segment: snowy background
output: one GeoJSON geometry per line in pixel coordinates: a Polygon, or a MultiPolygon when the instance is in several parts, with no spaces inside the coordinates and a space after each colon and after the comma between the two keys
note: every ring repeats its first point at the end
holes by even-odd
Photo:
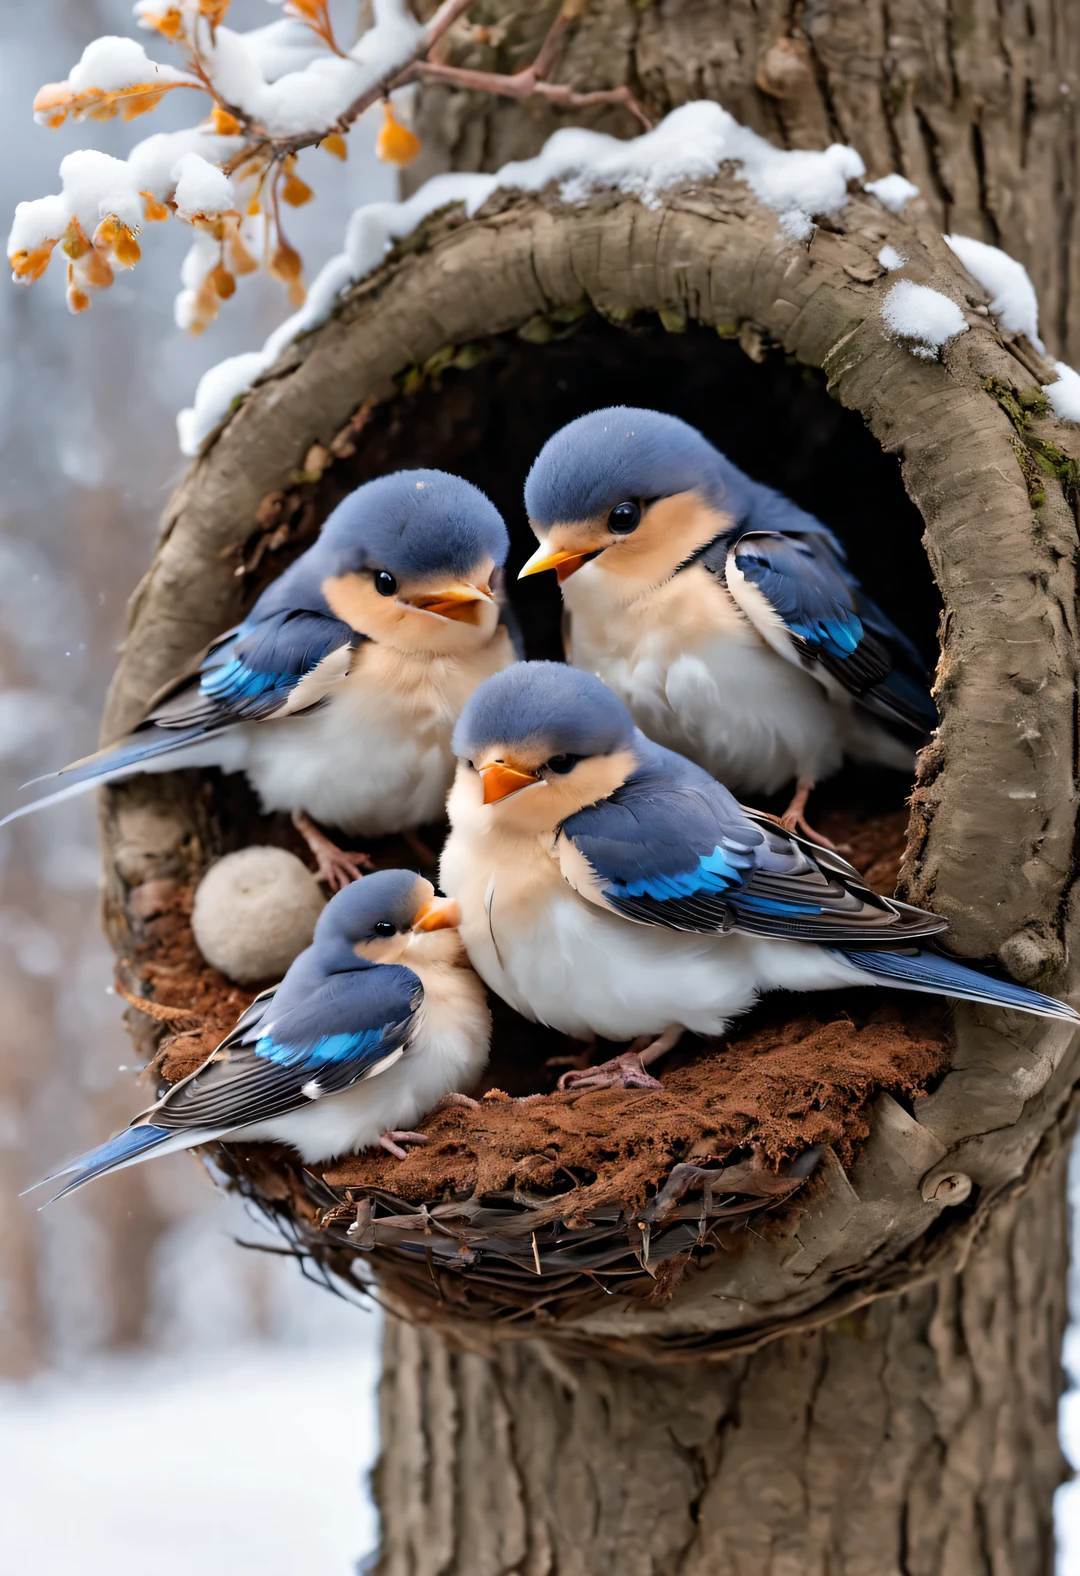
{"type": "MultiPolygon", "coordinates": [[[[193,1160],[178,1156],[111,1178],[42,1215],[15,1195],[49,1167],[118,1128],[141,1103],[110,982],[113,961],[98,928],[98,867],[92,805],[75,800],[0,833],[0,1567],[48,1576],[183,1576],[257,1569],[261,1576],[350,1576],[376,1536],[364,1477],[374,1455],[378,1319],[305,1282],[289,1260],[236,1248],[233,1239],[258,1240],[261,1228],[215,1191],[193,1160]]],[[[150,556],[160,506],[182,471],[173,422],[205,370],[226,356],[256,349],[289,312],[281,287],[260,275],[248,280],[202,339],[190,339],[172,326],[172,302],[190,233],[173,223],[149,228],[142,262],[75,320],[65,311],[59,267],[29,292],[0,284],[0,783],[0,804],[12,805],[19,783],[93,748],[101,703],[123,628],[125,601],[150,556]]],[[[169,103],[134,123],[48,131],[33,124],[29,102],[40,83],[64,77],[90,39],[131,30],[129,0],[0,0],[0,124],[6,156],[0,169],[0,211],[56,188],[59,158],[87,142],[119,155],[142,137],[183,123],[191,108],[169,103]]],[[[358,203],[394,197],[394,173],[372,158],[376,119],[352,134],[346,165],[315,151],[302,156],[298,172],[319,195],[293,222],[309,277],[341,247],[346,218],[358,203]]],[[[1061,1572],[1080,1576],[1080,1484],[1060,1492],[1061,1572]]],[[[1064,1434],[1071,1459],[1080,1466],[1080,1392],[1064,1402],[1064,1434]]],[[[241,26],[273,19],[263,0],[234,0],[230,20],[241,26]]],[[[1072,1331],[1066,1353],[1080,1381],[1080,1330],[1072,1331]]],[[[1074,1312],[1080,1317],[1080,1278],[1074,1274],[1074,1312]]]]}
{"type": "MultiPolygon", "coordinates": [[[[373,1457],[378,1321],[305,1282],[291,1261],[234,1247],[234,1236],[255,1241],[261,1230],[185,1156],[121,1174],[43,1214],[16,1194],[50,1167],[122,1125],[146,1100],[127,1067],[132,1055],[109,984],[113,961],[98,927],[98,863],[92,803],[85,799],[0,831],[0,1568],[46,1576],[168,1576],[256,1569],[264,1576],[349,1576],[375,1537],[364,1475],[373,1457]]],[[[201,340],[174,328],[171,308],[190,232],[173,222],[148,228],[142,262],[75,319],[66,312],[60,268],[28,291],[0,281],[0,804],[12,806],[20,782],[94,748],[101,704],[123,629],[125,601],[150,557],[161,506],[183,469],[174,423],[208,365],[258,344],[290,311],[281,286],[259,275],[247,280],[201,340]]],[[[39,84],[64,77],[91,38],[130,30],[127,0],[4,0],[0,7],[0,212],[9,217],[18,200],[58,189],[57,164],[66,152],[89,143],[120,155],[137,139],[184,122],[192,107],[168,103],[131,125],[35,127],[29,105],[39,84]]],[[[347,164],[313,150],[298,167],[318,198],[292,220],[310,276],[341,244],[345,219],[358,202],[395,196],[395,173],[371,152],[379,118],[352,134],[347,164]]],[[[238,26],[280,16],[261,0],[233,0],[238,26]]]]}

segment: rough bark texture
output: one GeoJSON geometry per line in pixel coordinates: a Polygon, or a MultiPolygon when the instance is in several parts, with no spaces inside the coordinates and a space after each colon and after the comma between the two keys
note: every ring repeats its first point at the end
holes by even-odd
{"type": "MultiPolygon", "coordinates": [[[[711,98],[780,147],[821,148],[836,140],[852,144],[862,154],[871,179],[897,170],[919,186],[934,226],[1002,246],[1027,266],[1039,291],[1046,342],[1065,359],[1080,358],[1078,106],[1080,102],[1080,29],[1071,0],[656,0],[591,0],[556,65],[555,79],[581,90],[630,84],[655,118],[690,99],[711,98]]],[[[422,90],[419,126],[426,153],[408,176],[411,184],[445,168],[488,169],[531,154],[568,116],[539,103],[525,106],[430,85],[422,90]]],[[[480,14],[489,31],[481,42],[466,21],[452,31],[444,53],[450,63],[503,71],[515,70],[533,58],[555,7],[517,7],[512,0],[489,0],[480,14]]],[[[636,134],[636,123],[627,111],[607,108],[574,118],[624,138],[636,134]]]]}
{"type": "Polygon", "coordinates": [[[427,1330],[395,1320],[388,1325],[381,1402],[384,1449],[374,1482],[384,1518],[378,1576],[829,1576],[1041,1576],[1052,1569],[1051,1495],[1063,1472],[1055,1431],[1060,1345],[1066,1314],[1060,1266],[1066,1250],[1064,1148],[1054,1141],[1030,1187],[998,1208],[961,1271],[952,1269],[818,1329],[784,1337],[747,1356],[705,1365],[646,1368],[564,1358],[540,1342],[501,1346],[493,1356],[457,1351],[427,1330]]]}
{"type": "MultiPolygon", "coordinates": [[[[1066,4],[636,4],[596,0],[569,42],[557,75],[581,88],[631,80],[655,112],[706,95],[780,143],[816,147],[838,136],[859,146],[874,176],[899,168],[924,190],[901,220],[860,194],[806,245],[792,245],[731,175],[648,208],[616,194],[567,210],[552,195],[496,197],[478,216],[439,215],[348,298],[333,320],[288,351],[209,445],[170,504],[156,561],[133,599],[131,631],[105,723],[111,737],[133,723],[149,698],[303,546],[339,495],[397,442],[400,463],[450,463],[468,399],[466,363],[502,334],[555,343],[577,317],[660,324],[671,334],[702,323],[768,367],[772,350],[824,374],[829,389],[900,462],[944,606],[938,688],[943,727],[921,764],[904,877],[907,895],[949,917],[955,949],[1062,992],[1076,989],[1077,430],[1052,419],[1036,394],[1050,367],[987,318],[984,297],[939,238],[943,225],[1004,244],[1033,269],[1052,347],[1080,337],[1074,277],[1076,36],[1066,4]],[[908,274],[965,306],[970,327],[932,364],[886,339],[879,308],[890,281],[875,260],[884,241],[910,256],[908,274]],[[442,416],[410,440],[411,390],[435,388],[446,374],[442,416]],[[351,421],[376,408],[390,411],[377,446],[351,421]]],[[[1053,1436],[1063,1304],[1063,1124],[1079,1063],[1065,1030],[963,1009],[951,1072],[911,1110],[883,1098],[869,1144],[849,1175],[834,1163],[811,1207],[728,1263],[712,1266],[660,1309],[615,1298],[565,1331],[569,1344],[520,1340],[458,1354],[432,1329],[390,1324],[379,1493],[385,1520],[384,1576],[685,1573],[1000,1576],[1049,1571],[1049,1496],[1062,1470],[1053,1436]]],[[[205,781],[157,779],[112,793],[105,812],[110,930],[126,953],[142,893],[160,878],[190,880],[214,850],[260,829],[252,804],[205,781]]],[[[423,91],[420,112],[428,166],[492,166],[534,150],[559,119],[547,110],[423,91]]],[[[455,32],[448,55],[465,64],[511,66],[531,56],[548,20],[492,1],[488,44],[455,32]]],[[[470,476],[498,490],[501,456],[468,452],[470,476]]]]}

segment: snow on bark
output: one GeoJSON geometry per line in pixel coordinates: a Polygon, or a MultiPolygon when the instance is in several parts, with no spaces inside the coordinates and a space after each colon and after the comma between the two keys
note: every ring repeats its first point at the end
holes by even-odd
{"type": "Polygon", "coordinates": [[[1024,334],[1041,355],[1045,348],[1038,332],[1038,303],[1033,284],[1024,266],[999,248],[966,236],[947,234],[944,239],[976,282],[982,286],[992,298],[989,304],[989,311],[1007,331],[1024,334]]]}
{"type": "Polygon", "coordinates": [[[936,359],[941,348],[951,339],[967,331],[969,326],[959,306],[950,298],[935,290],[908,280],[901,280],[890,289],[882,305],[882,317],[891,336],[899,340],[913,355],[926,360],[936,359]]]}
{"type": "Polygon", "coordinates": [[[876,197],[887,208],[896,215],[902,214],[908,203],[919,194],[919,188],[900,174],[894,173],[865,184],[863,189],[876,197]]]}

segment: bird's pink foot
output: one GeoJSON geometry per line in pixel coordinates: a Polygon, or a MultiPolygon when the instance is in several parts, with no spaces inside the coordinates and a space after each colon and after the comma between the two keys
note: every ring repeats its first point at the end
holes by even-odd
{"type": "Polygon", "coordinates": [[[402,1161],[408,1158],[407,1150],[401,1146],[405,1144],[425,1145],[429,1142],[427,1135],[409,1130],[389,1130],[381,1135],[378,1141],[380,1146],[397,1159],[402,1161]]]}
{"type": "Polygon", "coordinates": [[[836,846],[823,834],[817,831],[806,819],[805,811],[809,796],[815,785],[813,779],[799,778],[797,782],[796,791],[786,810],[778,819],[781,826],[789,832],[801,833],[805,837],[830,851],[836,852],[836,846]]]}
{"type": "Polygon", "coordinates": [[[567,1071],[560,1076],[557,1087],[560,1092],[613,1088],[627,1089],[662,1090],[662,1084],[645,1070],[640,1053],[628,1051],[597,1066],[567,1071]]]}
{"type": "Polygon", "coordinates": [[[428,1112],[429,1117],[442,1111],[453,1108],[466,1108],[475,1110],[480,1109],[480,1102],[471,1097],[459,1092],[452,1092],[443,1096],[428,1112]]]}
{"type": "Polygon", "coordinates": [[[646,1066],[657,1060],[677,1044],[686,1031],[679,1025],[671,1025],[658,1036],[640,1035],[623,1054],[597,1066],[569,1071],[561,1076],[557,1086],[560,1091],[601,1088],[612,1088],[660,1090],[664,1085],[645,1070],[646,1066]]]}
{"type": "Polygon", "coordinates": [[[315,824],[305,812],[298,810],[291,815],[293,823],[307,844],[316,862],[316,877],[336,892],[360,877],[364,872],[374,870],[374,864],[368,855],[359,851],[343,850],[317,828],[315,824]]]}

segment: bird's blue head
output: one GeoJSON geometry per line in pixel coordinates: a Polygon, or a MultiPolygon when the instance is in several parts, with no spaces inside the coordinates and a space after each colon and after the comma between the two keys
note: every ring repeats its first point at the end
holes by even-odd
{"type": "Polygon", "coordinates": [[[355,966],[354,958],[381,963],[399,961],[417,935],[456,926],[461,918],[455,901],[437,898],[432,883],[412,871],[393,869],[373,873],[348,885],[331,899],[316,923],[313,946],[333,965],[335,960],[346,967],[355,966]]]}
{"type": "Polygon", "coordinates": [[[541,546],[521,572],[522,577],[555,567],[561,582],[596,560],[596,571],[623,577],[630,586],[666,579],[692,553],[722,533],[729,526],[733,470],[700,432],[676,417],[652,410],[618,406],[592,412],[566,425],[549,439],[535,460],[525,484],[526,509],[541,546]]]}
{"type": "Polygon", "coordinates": [[[485,494],[462,478],[437,470],[398,471],[365,484],[345,498],[327,519],[311,558],[319,574],[319,588],[334,614],[365,635],[420,649],[456,649],[462,628],[490,634],[499,618],[489,581],[505,561],[509,542],[504,520],[485,494]]]}
{"type": "Polygon", "coordinates": [[[465,706],[454,733],[453,748],[462,764],[450,808],[461,789],[471,802],[495,807],[514,797],[513,815],[553,827],[577,810],[606,797],[625,781],[637,764],[636,729],[626,705],[597,677],[561,663],[523,662],[501,671],[479,686],[465,706]]]}

